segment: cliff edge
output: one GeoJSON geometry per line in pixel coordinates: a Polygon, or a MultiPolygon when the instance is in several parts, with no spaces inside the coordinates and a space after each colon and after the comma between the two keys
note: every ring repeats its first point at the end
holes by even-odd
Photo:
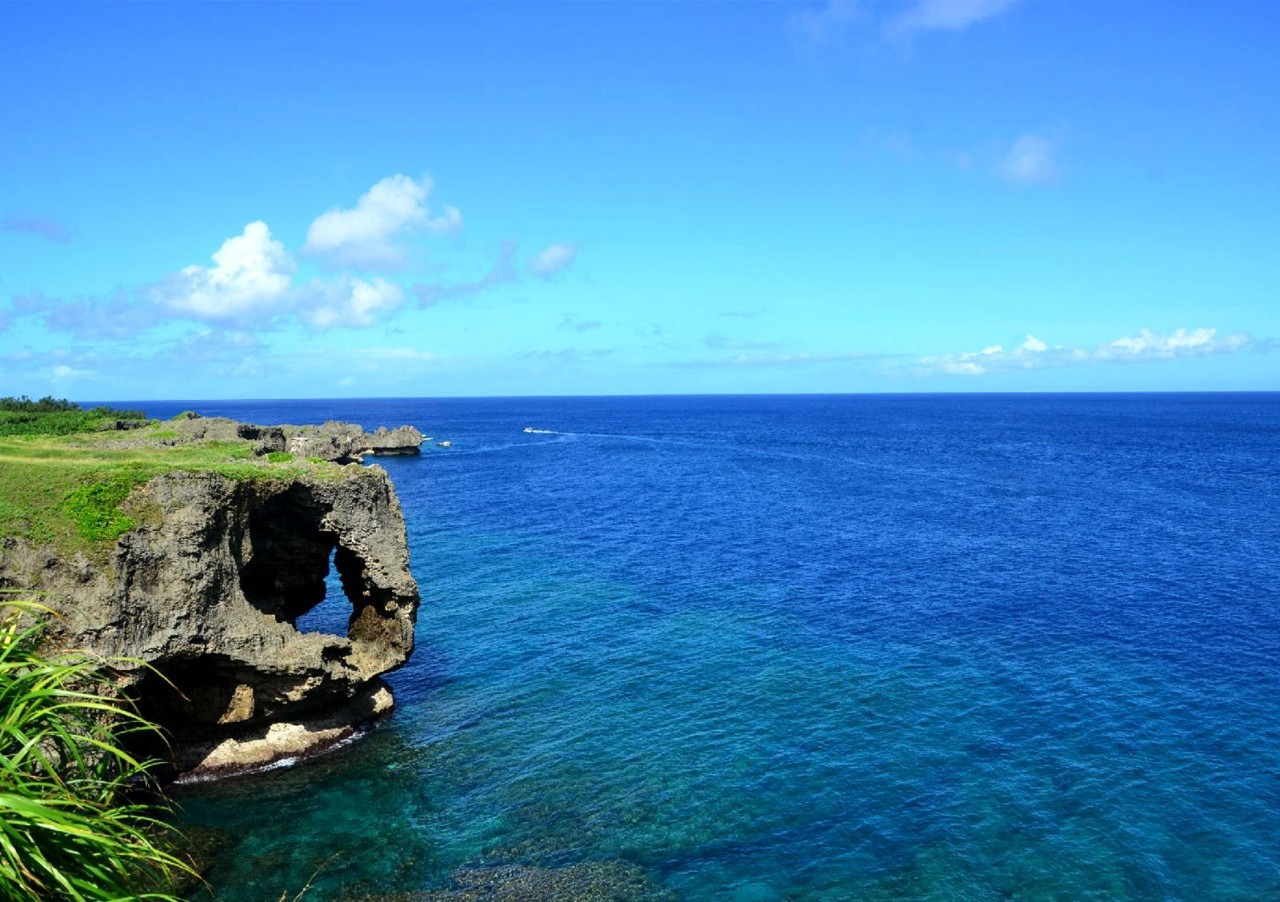
{"type": "MultiPolygon", "coordinates": [[[[413,650],[419,592],[411,575],[403,515],[393,485],[381,468],[296,460],[287,452],[276,451],[278,430],[250,426],[233,440],[220,424],[217,439],[187,435],[171,421],[110,436],[59,438],[67,480],[60,499],[45,511],[36,504],[0,542],[0,588],[33,594],[58,612],[48,635],[52,643],[147,665],[123,664],[122,687],[139,702],[140,711],[170,732],[176,777],[194,779],[255,769],[332,747],[391,709],[392,695],[380,676],[406,663],[413,650]],[[108,539],[72,541],[57,533],[57,511],[79,512],[76,500],[114,486],[120,499],[110,512],[117,527],[108,539]],[[324,600],[329,568],[335,568],[352,609],[346,636],[301,632],[297,620],[324,600]]],[[[11,495],[25,465],[34,491],[48,474],[48,459],[9,439],[0,451],[11,495]]]]}

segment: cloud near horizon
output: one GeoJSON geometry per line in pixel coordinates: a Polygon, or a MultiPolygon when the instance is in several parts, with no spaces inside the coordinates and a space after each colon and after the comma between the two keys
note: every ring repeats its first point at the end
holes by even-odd
{"type": "Polygon", "coordinates": [[[1215,328],[1179,329],[1160,334],[1144,328],[1136,335],[1105,342],[1092,349],[1050,344],[1032,335],[1027,335],[1022,343],[1008,351],[1001,345],[991,345],[979,351],[919,358],[915,368],[922,375],[946,375],[979,376],[992,372],[1039,369],[1084,364],[1115,363],[1137,363],[1231,353],[1258,347],[1259,343],[1247,333],[1234,333],[1219,337],[1215,328]]]}
{"type": "Polygon", "coordinates": [[[858,362],[896,358],[902,355],[853,351],[849,352],[819,353],[813,354],[805,352],[793,353],[744,353],[726,358],[677,361],[670,365],[678,368],[691,369],[745,368],[764,367],[790,367],[829,363],[839,363],[858,362]]]}

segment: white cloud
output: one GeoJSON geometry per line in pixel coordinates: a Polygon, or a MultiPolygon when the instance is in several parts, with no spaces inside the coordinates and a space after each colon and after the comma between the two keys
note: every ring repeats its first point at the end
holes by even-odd
{"type": "Polygon", "coordinates": [[[803,9],[789,17],[788,26],[793,35],[802,41],[815,45],[835,43],[841,40],[852,26],[859,25],[881,28],[886,38],[902,40],[927,31],[962,31],[977,23],[999,16],[1014,6],[1019,0],[915,0],[909,3],[877,4],[855,0],[829,0],[820,7],[803,9]],[[886,8],[895,8],[892,15],[880,16],[886,8]]]}
{"type": "Polygon", "coordinates": [[[294,262],[281,243],[273,238],[266,224],[259,221],[248,224],[241,235],[226,240],[214,256],[214,267],[191,266],[152,289],[152,299],[175,314],[190,319],[233,326],[261,323],[286,314],[318,329],[367,327],[403,304],[403,288],[380,277],[366,279],[344,274],[298,286],[293,283],[294,262]]]}
{"type": "Polygon", "coordinates": [[[86,369],[79,369],[64,364],[60,364],[53,367],[51,374],[51,378],[58,380],[63,380],[96,375],[95,371],[86,369]]]}
{"type": "Polygon", "coordinates": [[[989,372],[1038,369],[1079,364],[1118,362],[1144,362],[1167,359],[1196,357],[1237,352],[1259,345],[1248,333],[1237,333],[1221,336],[1213,328],[1179,329],[1163,334],[1143,329],[1135,336],[1115,339],[1091,349],[1050,344],[1028,334],[1025,341],[1011,351],[1006,351],[999,345],[993,345],[976,352],[930,356],[918,359],[917,367],[922,373],[978,376],[989,372]]]}
{"type": "Polygon", "coordinates": [[[842,38],[846,29],[863,17],[859,4],[853,0],[829,0],[822,7],[815,9],[805,9],[795,13],[790,18],[788,24],[794,35],[812,44],[821,44],[830,43],[842,38]]]}
{"type": "Polygon", "coordinates": [[[213,256],[214,267],[188,266],[153,290],[153,299],[172,310],[195,319],[221,321],[265,318],[290,306],[293,262],[281,243],[273,238],[265,222],[256,221],[248,224],[240,235],[226,240],[213,256]]]}
{"type": "Polygon", "coordinates": [[[1016,0],[919,0],[891,19],[887,27],[888,34],[899,36],[908,36],[915,33],[937,30],[948,31],[961,31],[976,23],[995,17],[1005,12],[1015,4],[1016,0]]]}
{"type": "Polygon", "coordinates": [[[407,347],[388,347],[384,348],[373,347],[360,349],[357,354],[377,360],[411,361],[422,362],[438,362],[443,359],[440,355],[433,352],[407,347]]]}
{"type": "Polygon", "coordinates": [[[345,276],[331,281],[317,281],[311,284],[304,301],[306,307],[298,313],[302,320],[320,329],[339,327],[363,327],[372,325],[381,315],[397,309],[403,302],[404,294],[400,286],[380,278],[369,280],[345,276]]]}
{"type": "Polygon", "coordinates": [[[1043,137],[1026,133],[1015,140],[998,165],[998,171],[1002,178],[1011,183],[1021,185],[1045,184],[1054,181],[1058,174],[1058,168],[1055,158],[1054,148],[1050,141],[1043,137]]]}
{"type": "Polygon", "coordinates": [[[1137,336],[1120,338],[1099,349],[1096,354],[1101,359],[1133,360],[1138,359],[1164,359],[1240,351],[1253,342],[1248,334],[1239,333],[1218,337],[1214,328],[1203,328],[1192,330],[1181,328],[1163,335],[1144,329],[1137,336]]]}
{"type": "Polygon", "coordinates": [[[404,260],[404,252],[394,241],[404,233],[419,227],[437,233],[453,231],[461,226],[461,212],[454,206],[445,206],[439,215],[431,215],[427,204],[434,184],[428,177],[417,181],[401,173],[381,180],[359,198],[354,208],[331,210],[316,218],[309,227],[304,252],[323,258],[331,264],[360,267],[396,266],[404,260]]]}
{"type": "Polygon", "coordinates": [[[570,243],[553,243],[530,259],[527,264],[527,269],[536,276],[547,278],[564,269],[572,263],[576,255],[576,244],[570,243]]]}

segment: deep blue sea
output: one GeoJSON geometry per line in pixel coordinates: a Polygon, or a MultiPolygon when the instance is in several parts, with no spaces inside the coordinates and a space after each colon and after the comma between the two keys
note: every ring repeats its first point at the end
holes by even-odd
{"type": "MultiPolygon", "coordinates": [[[[1149,395],[786,396],[145,403],[152,416],[188,409],[261,423],[349,420],[367,426],[412,424],[452,448],[429,446],[420,458],[381,458],[403,501],[421,604],[415,658],[390,678],[399,702],[395,716],[361,742],[304,766],[182,792],[183,822],[225,830],[231,840],[208,879],[219,900],[277,900],[311,883],[306,899],[446,889],[479,866],[626,865],[666,898],[706,900],[1280,899],[1280,394],[1156,394],[1149,395]]],[[[310,617],[344,628],[346,603],[338,593],[310,617]]]]}

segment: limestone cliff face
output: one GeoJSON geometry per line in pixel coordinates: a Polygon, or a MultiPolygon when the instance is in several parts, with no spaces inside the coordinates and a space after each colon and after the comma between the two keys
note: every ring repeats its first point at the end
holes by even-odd
{"type": "Polygon", "coordinates": [[[125,679],[144,712],[173,733],[177,772],[192,775],[232,772],[315,751],[349,736],[359,724],[389,710],[392,697],[378,676],[405,664],[413,650],[418,589],[410,573],[403,514],[392,484],[381,468],[330,466],[311,475],[237,481],[219,475],[175,473],[158,477],[134,490],[127,503],[142,525],[123,535],[103,561],[79,556],[67,560],[9,538],[0,543],[0,586],[42,590],[44,602],[64,613],[53,640],[112,658],[127,657],[147,662],[158,674],[141,667],[126,671],[125,679]],[[353,609],[346,636],[299,632],[294,623],[323,599],[331,559],[353,609]]]}

